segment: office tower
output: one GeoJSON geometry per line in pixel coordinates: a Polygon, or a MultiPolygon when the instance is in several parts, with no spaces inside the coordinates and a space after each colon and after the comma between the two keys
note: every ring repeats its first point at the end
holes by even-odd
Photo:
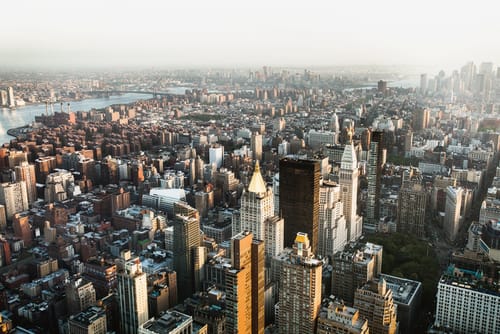
{"type": "Polygon", "coordinates": [[[138,257],[125,261],[124,269],[118,274],[118,292],[120,316],[120,332],[126,334],[137,334],[139,326],[145,323],[148,319],[147,279],[146,273],[142,272],[142,266],[138,257]]]}
{"type": "Polygon", "coordinates": [[[15,167],[16,181],[25,181],[26,185],[28,199],[28,203],[30,204],[34,203],[37,199],[36,179],[35,170],[35,166],[26,162],[21,162],[21,164],[15,167]]]}
{"type": "Polygon", "coordinates": [[[381,272],[382,254],[382,246],[367,243],[359,249],[349,249],[335,253],[332,259],[332,281],[331,285],[332,294],[345,302],[349,305],[353,305],[356,289],[366,282],[378,276],[381,272]]]}
{"type": "Polygon", "coordinates": [[[0,203],[5,205],[5,211],[7,220],[11,220],[14,214],[17,213],[28,210],[29,209],[28,202],[28,197],[26,189],[26,184],[23,180],[18,182],[4,183],[0,184],[0,203]]]}
{"type": "Polygon", "coordinates": [[[317,251],[318,239],[319,213],[320,161],[284,158],[280,160],[280,212],[285,221],[284,232],[284,246],[292,245],[298,232],[303,232],[308,234],[313,254],[317,251]]]}
{"type": "Polygon", "coordinates": [[[412,234],[420,238],[425,237],[425,217],[428,194],[419,182],[408,181],[403,183],[398,196],[397,217],[397,231],[401,233],[412,234]]]}
{"type": "Polygon", "coordinates": [[[385,280],[382,278],[377,281],[372,280],[368,282],[362,287],[356,290],[354,303],[354,307],[358,309],[360,313],[360,316],[368,320],[369,329],[371,334],[393,334],[397,332],[396,309],[391,290],[387,288],[385,280]]]}
{"type": "Polygon", "coordinates": [[[215,163],[217,169],[221,167],[223,163],[224,151],[224,147],[219,145],[215,145],[209,148],[209,163],[211,164],[215,163]]]}
{"type": "Polygon", "coordinates": [[[386,93],[387,89],[387,81],[379,80],[377,84],[378,91],[382,93],[386,93]]]}
{"type": "Polygon", "coordinates": [[[322,148],[327,145],[333,145],[337,144],[338,132],[328,131],[310,129],[307,135],[308,141],[308,146],[314,150],[318,150],[322,148]]]}
{"type": "Polygon", "coordinates": [[[69,330],[69,334],[107,334],[107,323],[106,314],[105,310],[99,307],[93,306],[81,312],[76,315],[70,317],[68,323],[69,330]]]}
{"type": "Polygon", "coordinates": [[[369,334],[368,322],[369,321],[359,316],[359,311],[355,308],[347,306],[342,302],[343,301],[327,299],[325,307],[322,307],[322,311],[319,316],[316,334],[337,334],[341,333],[350,334],[369,334]]]}
{"type": "Polygon", "coordinates": [[[276,216],[280,216],[279,194],[279,173],[276,173],[273,177],[273,184],[274,204],[274,212],[276,216]]]}
{"type": "Polygon", "coordinates": [[[253,238],[252,232],[244,231],[231,239],[231,267],[226,272],[225,293],[226,291],[226,333],[237,334],[264,333],[264,290],[265,286],[264,275],[264,245],[262,241],[253,238]]]}
{"type": "Polygon", "coordinates": [[[257,161],[261,161],[262,159],[262,135],[258,133],[253,133],[251,137],[251,149],[253,156],[252,158],[257,161]]]}
{"type": "Polygon", "coordinates": [[[340,128],[338,116],[336,113],[335,111],[330,121],[330,130],[336,133],[337,135],[340,131],[340,128]]]}
{"type": "Polygon", "coordinates": [[[420,93],[423,95],[425,95],[427,90],[427,74],[421,74],[420,77],[420,93]]]}
{"type": "Polygon", "coordinates": [[[178,295],[180,302],[192,295],[199,288],[195,286],[195,279],[194,275],[195,265],[195,253],[197,249],[201,244],[200,225],[198,217],[190,217],[178,215],[174,218],[174,243],[173,247],[174,259],[174,268],[177,273],[178,295]]]}
{"type": "Polygon", "coordinates": [[[352,141],[350,141],[345,146],[342,156],[339,174],[339,182],[341,189],[341,200],[343,204],[343,211],[347,225],[348,232],[347,239],[349,241],[353,241],[359,238],[362,232],[362,217],[358,216],[357,211],[358,181],[359,172],[357,162],[356,153],[353,146],[352,141]]]}
{"type": "Polygon", "coordinates": [[[369,232],[376,232],[379,221],[379,214],[381,182],[381,175],[383,155],[383,149],[382,145],[383,141],[383,133],[378,131],[373,131],[371,135],[370,147],[368,159],[367,173],[368,189],[366,208],[366,218],[363,224],[363,229],[369,232]]]}
{"type": "Polygon", "coordinates": [[[158,319],[152,318],[138,328],[138,334],[189,334],[193,333],[193,321],[192,317],[183,313],[173,310],[163,313],[158,319]]]}
{"type": "Polygon", "coordinates": [[[70,280],[65,289],[66,295],[66,299],[68,307],[68,314],[73,315],[82,311],[86,309],[91,306],[95,305],[96,301],[96,291],[93,286],[92,282],[86,282],[80,278],[70,280]]]}
{"type": "Polygon", "coordinates": [[[11,107],[15,107],[16,103],[15,104],[14,92],[12,87],[8,87],[7,93],[8,95],[8,106],[11,107]]]}
{"type": "Polygon", "coordinates": [[[247,190],[243,194],[241,198],[241,207],[240,212],[241,226],[241,230],[247,230],[253,233],[256,239],[263,240],[265,239],[264,234],[265,230],[264,225],[265,220],[273,216],[274,214],[274,197],[271,189],[267,188],[260,172],[259,162],[257,160],[252,177],[247,190]]]}
{"type": "Polygon", "coordinates": [[[446,190],[446,200],[444,222],[444,228],[445,234],[448,240],[454,241],[459,231],[461,221],[461,217],[460,215],[462,203],[463,188],[460,187],[456,188],[449,185],[446,190]]]}
{"type": "Polygon", "coordinates": [[[421,108],[414,112],[413,126],[413,130],[416,131],[420,131],[427,128],[429,124],[430,114],[430,110],[426,108],[421,108]]]}
{"type": "Polygon", "coordinates": [[[279,297],[277,325],[278,325],[278,333],[285,334],[315,333],[316,327],[316,321],[320,310],[321,302],[322,274],[322,261],[317,259],[312,252],[310,243],[307,234],[299,232],[296,236],[292,251],[287,259],[285,259],[281,267],[279,297]]]}
{"type": "Polygon", "coordinates": [[[340,188],[336,183],[328,181],[323,181],[320,190],[319,216],[318,249],[317,253],[323,257],[331,256],[337,251],[343,249],[347,242],[348,230],[346,224],[346,220],[344,216],[343,204],[340,200],[341,194],[340,188]]]}
{"type": "Polygon", "coordinates": [[[435,325],[445,327],[456,333],[500,333],[500,296],[498,293],[498,287],[492,283],[493,279],[482,275],[481,271],[474,272],[450,266],[442,276],[438,284],[436,299],[435,325]]]}

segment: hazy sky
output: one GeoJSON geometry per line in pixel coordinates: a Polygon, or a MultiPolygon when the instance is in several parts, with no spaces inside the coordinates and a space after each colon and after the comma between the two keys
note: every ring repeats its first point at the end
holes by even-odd
{"type": "Polygon", "coordinates": [[[246,66],[277,65],[318,66],[372,64],[381,65],[407,64],[414,65],[456,67],[469,60],[500,63],[500,33],[499,6],[496,1],[400,0],[324,0],[283,1],[267,0],[138,0],[134,1],[84,0],[80,1],[58,0],[11,0],[2,2],[0,20],[0,68],[10,66],[138,66],[142,67],[175,66],[246,66]]]}

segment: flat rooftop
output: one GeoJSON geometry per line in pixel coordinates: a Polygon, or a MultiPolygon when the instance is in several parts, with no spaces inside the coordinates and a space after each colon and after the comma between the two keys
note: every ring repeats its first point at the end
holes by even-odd
{"type": "Polygon", "coordinates": [[[416,281],[398,277],[385,274],[380,274],[380,278],[383,278],[386,282],[386,286],[391,290],[393,294],[393,298],[396,303],[401,304],[410,305],[415,295],[422,289],[421,286],[422,286],[421,282],[416,281]]]}

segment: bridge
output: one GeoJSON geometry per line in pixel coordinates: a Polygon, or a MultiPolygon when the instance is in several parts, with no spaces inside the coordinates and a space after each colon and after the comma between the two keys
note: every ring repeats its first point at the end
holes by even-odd
{"type": "Polygon", "coordinates": [[[159,96],[165,96],[169,97],[182,96],[186,94],[177,94],[169,92],[159,92],[155,90],[151,91],[133,90],[93,90],[91,91],[87,91],[83,92],[83,93],[91,95],[101,95],[108,96],[122,94],[129,94],[127,93],[140,94],[151,95],[155,98],[159,96]]]}

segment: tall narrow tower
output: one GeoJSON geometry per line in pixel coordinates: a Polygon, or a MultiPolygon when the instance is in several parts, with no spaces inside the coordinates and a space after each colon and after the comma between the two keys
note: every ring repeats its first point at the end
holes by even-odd
{"type": "Polygon", "coordinates": [[[366,206],[366,217],[363,228],[369,232],[374,232],[377,230],[379,221],[379,211],[380,203],[379,205],[381,185],[381,173],[383,157],[382,158],[383,152],[383,133],[375,130],[372,134],[369,148],[368,167],[367,175],[368,183],[368,194],[366,206]]]}
{"type": "Polygon", "coordinates": [[[231,253],[232,267],[226,271],[226,332],[232,334],[264,334],[264,291],[265,287],[264,270],[264,242],[253,238],[252,232],[244,231],[234,236],[231,242],[231,253]]]}
{"type": "Polygon", "coordinates": [[[362,218],[357,215],[358,174],[359,176],[356,154],[352,142],[348,142],[345,146],[341,161],[341,165],[339,175],[339,183],[341,187],[341,200],[344,206],[344,215],[347,223],[348,231],[347,240],[350,241],[354,240],[360,237],[362,232],[362,218]]]}
{"type": "Polygon", "coordinates": [[[138,257],[126,262],[123,272],[118,274],[118,290],[120,317],[120,332],[126,334],[138,334],[138,327],[148,320],[148,306],[146,273],[142,272],[142,266],[138,257]]]}
{"type": "Polygon", "coordinates": [[[254,160],[258,161],[262,160],[262,135],[258,133],[254,133],[251,137],[251,148],[254,160]]]}
{"type": "Polygon", "coordinates": [[[284,245],[288,247],[293,244],[296,236],[298,232],[304,232],[308,234],[311,245],[312,252],[316,252],[318,244],[319,214],[319,198],[320,178],[321,174],[319,161],[288,158],[284,158],[280,160],[280,211],[285,221],[284,230],[284,245]]]}
{"type": "Polygon", "coordinates": [[[282,265],[280,279],[279,300],[278,318],[277,322],[280,334],[299,333],[315,333],[316,323],[320,308],[321,302],[322,270],[322,266],[323,262],[315,258],[312,252],[307,234],[303,233],[297,233],[292,252],[282,265]]]}
{"type": "Polygon", "coordinates": [[[195,258],[196,252],[201,243],[200,228],[199,220],[196,215],[189,217],[187,216],[177,215],[174,220],[174,243],[173,247],[174,259],[174,268],[177,273],[178,291],[179,301],[182,301],[192,295],[196,291],[194,274],[195,270],[195,258]]]}

